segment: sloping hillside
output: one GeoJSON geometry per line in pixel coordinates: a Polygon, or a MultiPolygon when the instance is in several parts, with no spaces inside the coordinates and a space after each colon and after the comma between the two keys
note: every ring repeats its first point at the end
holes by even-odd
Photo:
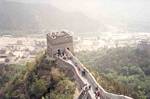
{"type": "Polygon", "coordinates": [[[132,97],[135,99],[149,99],[150,97],[150,89],[149,85],[150,81],[150,60],[149,62],[150,54],[150,50],[149,52],[150,45],[147,43],[142,43],[137,47],[126,47],[120,48],[122,47],[115,48],[111,48],[107,49],[107,48],[100,49],[96,51],[85,51],[77,53],[78,58],[89,68],[94,75],[97,80],[107,91],[115,93],[127,95],[132,97]]]}
{"type": "Polygon", "coordinates": [[[7,86],[0,89],[0,98],[5,99],[41,99],[42,97],[48,99],[73,99],[75,91],[75,85],[74,81],[70,80],[70,78],[65,75],[65,72],[55,67],[56,66],[55,62],[46,58],[44,54],[44,57],[43,55],[38,58],[37,58],[35,62],[27,63],[27,70],[21,73],[13,80],[8,83],[7,86]]]}
{"type": "Polygon", "coordinates": [[[83,14],[78,12],[65,12],[56,8],[53,6],[49,4],[45,4],[23,3],[19,2],[1,1],[0,4],[0,28],[1,32],[7,32],[11,31],[11,32],[15,31],[16,32],[20,31],[28,33],[35,32],[40,32],[40,34],[42,30],[46,31],[47,30],[63,29],[67,29],[71,30],[75,32],[82,32],[97,31],[98,27],[98,25],[95,20],[93,20],[89,18],[83,14]]]}

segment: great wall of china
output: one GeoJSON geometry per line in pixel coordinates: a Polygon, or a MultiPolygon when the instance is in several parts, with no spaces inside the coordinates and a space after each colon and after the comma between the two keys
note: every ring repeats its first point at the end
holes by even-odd
{"type": "Polygon", "coordinates": [[[73,50],[73,43],[72,36],[69,35],[65,32],[61,32],[61,34],[53,34],[55,33],[49,34],[47,36],[47,44],[48,48],[47,51],[49,56],[57,59],[57,65],[61,68],[66,68],[70,70],[73,74],[73,78],[74,78],[77,84],[78,89],[81,91],[80,94],[77,99],[96,99],[95,94],[95,88],[97,88],[99,89],[101,93],[101,98],[99,99],[134,99],[132,98],[127,96],[114,94],[113,93],[109,93],[102,88],[103,87],[99,85],[92,74],[89,71],[79,60],[79,59],[75,57],[73,50]],[[64,58],[59,56],[55,57],[56,55],[60,50],[65,50],[65,54],[69,57],[71,58],[64,59],[64,58]],[[87,95],[81,93],[83,93],[82,87],[86,84],[91,86],[91,89],[87,91],[87,95]],[[85,76],[82,75],[81,70],[84,70],[85,72],[85,76]]]}
{"type": "Polygon", "coordinates": [[[84,84],[92,85],[91,86],[92,89],[89,91],[88,92],[87,96],[82,95],[82,91],[81,89],[81,93],[78,98],[79,99],[87,99],[88,96],[88,99],[95,99],[95,95],[94,92],[96,87],[98,87],[101,92],[102,98],[100,99],[134,99],[132,98],[127,96],[114,94],[113,93],[109,93],[102,88],[97,82],[93,76],[86,67],[83,66],[83,65],[71,52],[67,51],[67,52],[72,59],[70,60],[65,60],[61,58],[57,58],[57,62],[58,66],[67,66],[74,74],[74,78],[77,82],[78,87],[80,87],[80,90],[84,84]],[[82,70],[85,69],[86,73],[85,77],[84,75],[83,77],[81,73],[79,70],[82,70]]]}

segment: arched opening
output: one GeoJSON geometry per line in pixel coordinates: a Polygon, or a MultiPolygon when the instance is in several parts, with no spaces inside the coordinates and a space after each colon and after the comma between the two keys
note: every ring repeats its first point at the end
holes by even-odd
{"type": "Polygon", "coordinates": [[[66,49],[70,51],[70,48],[69,47],[66,49]]]}
{"type": "Polygon", "coordinates": [[[60,57],[61,53],[61,50],[59,49],[58,48],[57,53],[60,57]]]}

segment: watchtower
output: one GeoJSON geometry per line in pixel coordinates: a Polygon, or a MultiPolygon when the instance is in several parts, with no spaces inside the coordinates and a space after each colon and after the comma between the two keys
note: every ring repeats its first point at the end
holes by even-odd
{"type": "Polygon", "coordinates": [[[73,44],[73,38],[69,33],[65,31],[60,31],[62,32],[52,32],[48,34],[47,35],[47,52],[50,57],[54,57],[54,55],[56,55],[58,51],[58,50],[63,51],[67,48],[68,49],[73,53],[74,53],[73,44]]]}

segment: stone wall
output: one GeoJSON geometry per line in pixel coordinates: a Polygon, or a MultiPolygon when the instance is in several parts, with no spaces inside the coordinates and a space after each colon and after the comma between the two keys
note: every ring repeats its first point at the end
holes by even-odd
{"type": "Polygon", "coordinates": [[[88,81],[89,83],[90,81],[91,86],[94,88],[98,87],[101,91],[103,98],[104,99],[134,99],[132,98],[127,96],[114,94],[113,93],[109,93],[104,90],[97,82],[94,77],[89,71],[86,67],[84,67],[82,63],[74,56],[73,55],[72,53],[68,51],[68,54],[72,57],[72,61],[77,64],[78,64],[78,66],[82,71],[84,69],[86,72],[86,78],[88,81]]]}
{"type": "Polygon", "coordinates": [[[47,40],[53,45],[55,45],[65,43],[73,42],[73,37],[71,36],[63,36],[65,37],[61,36],[63,37],[58,37],[54,39],[52,38],[48,35],[47,36],[47,40]]]}
{"type": "Polygon", "coordinates": [[[73,47],[73,43],[69,42],[71,43],[66,43],[58,45],[54,45],[53,48],[52,53],[55,54],[57,53],[58,49],[66,50],[64,49],[69,48],[72,53],[74,52],[73,47]]]}
{"type": "MultiPolygon", "coordinates": [[[[62,59],[58,58],[57,61],[57,66],[59,66],[61,68],[66,68],[72,71],[74,75],[73,79],[74,78],[76,82],[76,84],[77,86],[80,91],[82,90],[82,88],[86,83],[82,78],[77,69],[78,68],[76,68],[71,64],[67,62],[62,59]]],[[[90,94],[88,94],[88,98],[91,99],[93,99],[91,95],[90,97],[90,94]]],[[[80,99],[83,99],[82,96],[77,97],[80,99]]]]}

